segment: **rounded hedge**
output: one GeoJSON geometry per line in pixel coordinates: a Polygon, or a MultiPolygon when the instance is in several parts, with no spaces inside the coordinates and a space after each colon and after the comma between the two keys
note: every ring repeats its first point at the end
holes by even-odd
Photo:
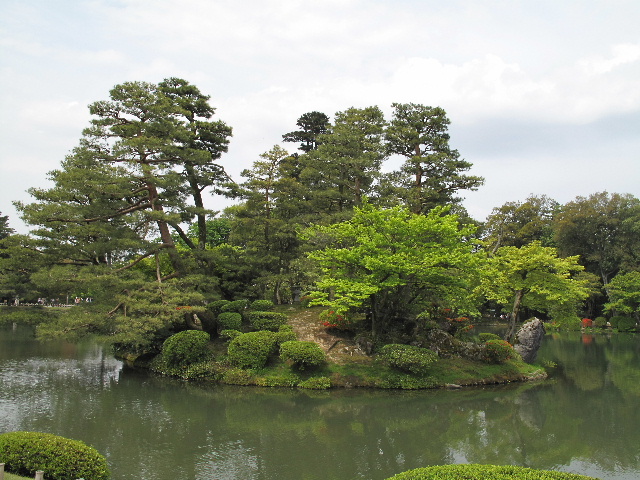
{"type": "Polygon", "coordinates": [[[270,300],[255,300],[250,304],[249,309],[253,311],[271,311],[274,307],[274,302],[270,300]]]}
{"type": "Polygon", "coordinates": [[[462,464],[458,465],[453,465],[435,466],[420,468],[401,473],[388,478],[387,480],[455,480],[462,479],[485,480],[599,480],[594,478],[577,474],[562,472],[536,469],[514,466],[481,465],[475,464],[462,464]]]}
{"type": "Polygon", "coordinates": [[[485,360],[490,363],[502,363],[511,358],[515,355],[515,351],[510,343],[501,339],[490,339],[485,344],[485,360]]]}
{"type": "Polygon", "coordinates": [[[636,326],[636,322],[634,318],[625,316],[624,317],[620,317],[618,321],[617,322],[617,329],[620,331],[624,332],[634,330],[636,326]]]}
{"type": "Polygon", "coordinates": [[[212,302],[211,302],[206,305],[206,308],[215,315],[217,315],[222,312],[222,307],[226,305],[231,302],[228,300],[217,300],[212,302]]]}
{"type": "Polygon", "coordinates": [[[484,343],[490,340],[499,340],[503,339],[498,335],[493,333],[483,332],[485,333],[480,333],[478,336],[481,343],[484,343]]]}
{"type": "Polygon", "coordinates": [[[227,329],[237,330],[241,328],[242,322],[242,314],[235,312],[221,312],[217,317],[218,325],[221,330],[229,330],[227,329]]]}
{"type": "Polygon", "coordinates": [[[283,325],[287,323],[288,318],[286,314],[276,312],[260,311],[258,312],[250,312],[247,314],[247,318],[252,327],[258,330],[267,330],[276,331],[283,325]]]}
{"type": "Polygon", "coordinates": [[[165,340],[162,347],[162,354],[166,363],[171,366],[186,366],[203,361],[208,357],[209,353],[208,347],[210,336],[207,332],[196,330],[185,330],[175,334],[165,340]]]}
{"type": "Polygon", "coordinates": [[[290,341],[286,341],[280,345],[280,359],[284,361],[291,360],[295,366],[301,370],[303,370],[308,367],[314,367],[320,365],[325,362],[326,358],[325,352],[322,349],[317,343],[310,341],[303,341],[294,340],[290,341]]]}
{"type": "Polygon", "coordinates": [[[228,346],[228,357],[230,362],[234,365],[243,368],[260,368],[265,366],[269,356],[275,353],[277,339],[275,332],[265,331],[259,331],[241,334],[232,339],[228,346]]]}
{"type": "Polygon", "coordinates": [[[84,442],[46,433],[34,432],[11,432],[0,435],[0,459],[5,465],[6,471],[23,476],[34,476],[35,472],[40,470],[45,472],[45,478],[53,480],[74,480],[80,478],[95,480],[108,480],[110,476],[105,457],[94,448],[87,445],[84,442]]]}
{"type": "Polygon", "coordinates": [[[231,312],[242,313],[246,309],[248,305],[248,301],[243,299],[244,300],[238,300],[229,302],[221,306],[220,312],[231,312]]]}
{"type": "Polygon", "coordinates": [[[381,348],[380,355],[387,364],[398,369],[414,373],[422,373],[432,364],[437,361],[438,357],[437,353],[429,349],[410,345],[400,344],[387,344],[381,348]]]}

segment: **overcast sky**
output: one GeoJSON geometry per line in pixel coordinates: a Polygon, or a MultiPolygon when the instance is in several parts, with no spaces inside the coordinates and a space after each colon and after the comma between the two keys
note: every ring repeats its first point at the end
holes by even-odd
{"type": "MultiPolygon", "coordinates": [[[[465,205],[473,217],[483,220],[493,208],[510,201],[524,200],[529,194],[547,195],[562,203],[600,191],[640,194],[640,0],[205,0],[1,0],[0,11],[0,213],[9,215],[12,228],[25,231],[12,205],[13,200],[30,201],[27,188],[48,186],[47,172],[58,167],[65,155],[75,146],[90,118],[86,105],[107,98],[112,86],[127,81],[157,82],[172,76],[183,77],[209,96],[217,117],[233,127],[234,135],[222,164],[234,178],[291,130],[300,114],[315,110],[331,115],[348,108],[377,105],[389,116],[392,102],[410,102],[445,108],[450,119],[451,146],[473,165],[472,174],[485,177],[487,183],[476,192],[465,192],[465,205]]],[[[225,206],[212,197],[210,207],[225,206]]],[[[293,144],[281,144],[291,152],[293,144]]]]}

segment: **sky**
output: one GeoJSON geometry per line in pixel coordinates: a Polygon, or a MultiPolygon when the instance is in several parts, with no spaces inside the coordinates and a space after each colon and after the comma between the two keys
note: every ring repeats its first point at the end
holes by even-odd
{"type": "MultiPolygon", "coordinates": [[[[1,0],[0,5],[0,212],[19,233],[27,233],[13,206],[13,201],[31,202],[27,189],[51,186],[47,176],[77,144],[90,119],[88,104],[107,99],[112,86],[129,81],[159,82],[168,77],[181,77],[200,88],[216,109],[215,117],[233,127],[231,145],[220,161],[233,178],[278,143],[293,153],[295,145],[281,142],[283,134],[297,129],[296,121],[304,112],[321,111],[330,116],[352,107],[379,106],[390,119],[392,102],[444,107],[450,120],[450,145],[474,165],[468,174],[483,176],[486,183],[475,192],[461,192],[470,215],[483,221],[493,208],[534,195],[546,195],[562,203],[597,192],[628,193],[640,198],[640,1],[631,0],[83,0],[1,0]]],[[[222,209],[229,201],[210,197],[208,207],[222,209]]]]}

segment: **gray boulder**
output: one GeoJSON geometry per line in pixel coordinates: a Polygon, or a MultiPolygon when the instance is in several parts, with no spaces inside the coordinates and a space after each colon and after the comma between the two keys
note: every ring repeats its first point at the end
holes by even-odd
{"type": "Polygon", "coordinates": [[[540,320],[535,318],[523,324],[516,334],[515,339],[514,349],[523,359],[527,363],[533,363],[536,358],[538,350],[542,342],[545,332],[544,323],[540,320]]]}

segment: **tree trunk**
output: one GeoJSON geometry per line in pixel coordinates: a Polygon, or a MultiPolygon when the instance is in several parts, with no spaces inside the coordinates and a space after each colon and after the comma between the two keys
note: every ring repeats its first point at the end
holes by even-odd
{"type": "Polygon", "coordinates": [[[525,291],[521,290],[516,291],[512,312],[510,318],[510,325],[506,335],[505,335],[504,339],[508,341],[509,343],[513,343],[516,331],[516,326],[523,296],[525,291]]]}

